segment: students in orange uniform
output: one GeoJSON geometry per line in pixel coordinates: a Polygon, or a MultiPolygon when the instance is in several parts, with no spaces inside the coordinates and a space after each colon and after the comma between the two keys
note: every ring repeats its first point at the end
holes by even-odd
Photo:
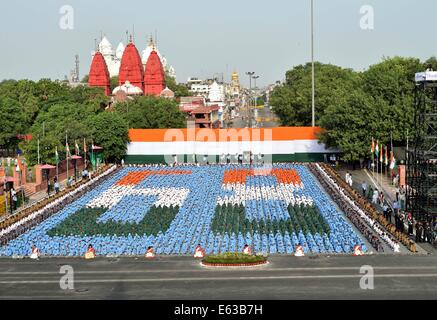
{"type": "Polygon", "coordinates": [[[96,253],[95,250],[91,244],[89,244],[87,251],[85,254],[85,259],[94,259],[96,257],[96,253]]]}
{"type": "Polygon", "coordinates": [[[300,257],[305,255],[304,252],[302,245],[298,244],[296,247],[296,249],[295,256],[300,257]]]}

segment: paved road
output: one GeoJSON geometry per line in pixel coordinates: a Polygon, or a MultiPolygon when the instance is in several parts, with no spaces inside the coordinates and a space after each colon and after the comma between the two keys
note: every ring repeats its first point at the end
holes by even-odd
{"type": "Polygon", "coordinates": [[[401,255],[375,255],[362,257],[342,256],[310,256],[301,258],[280,256],[271,256],[269,265],[250,270],[212,270],[201,267],[198,262],[190,257],[160,257],[154,261],[146,261],[142,258],[98,258],[92,262],[77,258],[45,258],[40,261],[0,259],[0,299],[185,299],[378,299],[435,299],[437,295],[437,257],[433,255],[423,256],[401,255]],[[71,290],[61,290],[59,283],[61,275],[58,271],[63,264],[73,266],[75,288],[71,290]],[[371,265],[374,269],[374,290],[362,290],[359,285],[362,274],[359,273],[361,265],[371,265]]]}
{"type": "MultiPolygon", "coordinates": [[[[279,126],[278,119],[276,115],[267,107],[261,108],[252,108],[252,115],[253,125],[262,128],[268,128],[275,127],[279,126]]],[[[235,117],[232,121],[232,128],[244,128],[249,126],[249,116],[250,114],[247,107],[240,107],[240,117],[235,117]]]]}

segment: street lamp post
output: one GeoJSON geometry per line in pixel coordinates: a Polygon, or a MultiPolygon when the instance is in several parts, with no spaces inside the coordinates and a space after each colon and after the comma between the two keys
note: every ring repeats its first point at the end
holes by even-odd
{"type": "Polygon", "coordinates": [[[314,7],[314,0],[311,0],[311,54],[312,74],[312,127],[316,126],[315,125],[315,86],[314,61],[314,19],[313,15],[314,7]]]}
{"type": "MultiPolygon", "coordinates": [[[[22,172],[18,162],[19,161],[21,160],[17,159],[16,169],[15,169],[19,176],[19,181],[18,186],[20,189],[22,196],[21,202],[24,202],[24,194],[22,186],[22,172]]],[[[16,207],[15,209],[17,209],[16,207]]]]}
{"type": "Polygon", "coordinates": [[[258,107],[257,106],[257,88],[256,81],[259,77],[259,75],[254,76],[256,75],[253,76],[254,82],[254,91],[255,89],[254,96],[254,108],[258,107]]]}
{"type": "MultiPolygon", "coordinates": [[[[250,99],[252,87],[251,86],[251,82],[252,78],[255,73],[256,72],[246,72],[246,76],[247,74],[249,77],[249,101],[250,99]]],[[[250,101],[248,105],[249,121],[249,127],[253,126],[252,125],[251,116],[251,108],[250,101]]]]}

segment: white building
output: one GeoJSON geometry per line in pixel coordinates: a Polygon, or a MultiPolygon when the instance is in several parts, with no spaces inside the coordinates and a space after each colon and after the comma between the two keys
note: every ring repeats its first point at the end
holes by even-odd
{"type": "Polygon", "coordinates": [[[223,85],[219,85],[216,81],[214,81],[209,88],[208,98],[210,102],[222,102],[225,100],[224,87],[223,85]]]}
{"type": "MultiPolygon", "coordinates": [[[[98,46],[98,49],[102,54],[108,67],[110,77],[118,76],[122,56],[125,48],[124,43],[120,42],[115,51],[112,45],[109,41],[106,36],[104,36],[98,46]]],[[[152,38],[150,38],[149,44],[142,52],[142,62],[144,66],[147,62],[148,57],[153,50],[155,50],[160,58],[165,72],[175,79],[176,79],[176,75],[173,66],[168,65],[166,58],[161,55],[155,45],[152,38]]],[[[91,54],[93,59],[95,53],[94,50],[91,54]]]]}
{"type": "Polygon", "coordinates": [[[195,94],[199,94],[203,95],[208,96],[209,92],[209,86],[208,84],[204,84],[200,83],[201,84],[196,83],[191,85],[190,91],[195,94]]]}
{"type": "MultiPolygon", "coordinates": [[[[121,41],[118,46],[116,51],[114,51],[112,45],[106,37],[104,36],[98,46],[98,50],[103,56],[107,65],[110,77],[116,76],[118,75],[122,56],[124,51],[124,46],[121,41]]],[[[92,58],[93,58],[96,51],[91,52],[92,58]]]]}
{"type": "Polygon", "coordinates": [[[173,66],[169,65],[166,58],[162,56],[157,47],[152,37],[150,37],[148,45],[142,52],[142,62],[143,66],[145,66],[150,55],[154,49],[157,53],[160,59],[163,66],[164,70],[167,74],[175,79],[176,79],[176,75],[173,66]]]}

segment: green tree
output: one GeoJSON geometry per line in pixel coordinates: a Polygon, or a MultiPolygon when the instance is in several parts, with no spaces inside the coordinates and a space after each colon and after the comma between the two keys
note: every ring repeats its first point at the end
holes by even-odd
{"type": "Polygon", "coordinates": [[[132,101],[128,101],[124,103],[118,103],[116,106],[116,112],[122,116],[127,122],[130,128],[142,129],[157,128],[182,128],[186,126],[185,120],[185,116],[179,109],[177,102],[168,99],[151,96],[141,96],[132,101]]]}
{"type": "Polygon", "coordinates": [[[19,102],[15,100],[8,97],[0,96],[0,146],[7,148],[13,148],[17,146],[18,141],[16,135],[24,132],[26,128],[25,126],[25,115],[22,111],[19,102]]]}
{"type": "Polygon", "coordinates": [[[118,85],[119,87],[119,78],[118,76],[114,76],[110,78],[110,83],[111,93],[118,85]]]}
{"type": "Polygon", "coordinates": [[[46,112],[40,113],[30,129],[33,138],[31,141],[23,142],[20,145],[23,150],[28,163],[32,165],[36,164],[35,149],[36,151],[39,138],[40,150],[49,146],[53,149],[47,154],[48,156],[42,154],[41,159],[42,162],[49,162],[53,160],[54,154],[54,147],[58,145],[58,151],[60,155],[60,159],[65,159],[65,139],[67,134],[70,147],[70,150],[74,150],[74,140],[82,141],[84,138],[91,139],[91,133],[89,125],[86,120],[100,111],[98,107],[91,105],[67,102],[67,103],[52,105],[46,112]]]}
{"type": "Polygon", "coordinates": [[[325,111],[320,123],[325,130],[319,139],[331,147],[338,146],[344,154],[344,160],[354,161],[370,156],[370,145],[372,137],[379,140],[380,144],[389,145],[392,137],[394,144],[400,145],[405,144],[407,130],[411,135],[414,129],[413,124],[414,107],[413,103],[414,73],[423,70],[423,65],[418,59],[412,58],[396,57],[392,58],[384,58],[382,62],[371,66],[362,75],[362,90],[356,90],[348,94],[346,98],[330,105],[325,111]]]}
{"type": "MultiPolygon", "coordinates": [[[[286,80],[283,85],[275,88],[270,97],[270,104],[284,126],[306,126],[311,125],[311,63],[304,65],[300,65],[286,72],[286,80]]],[[[318,124],[326,109],[330,105],[345,99],[346,96],[360,86],[360,74],[350,69],[345,69],[334,65],[317,62],[315,65],[315,108],[316,124],[318,124]]]]}
{"type": "Polygon", "coordinates": [[[413,105],[414,101],[413,90],[415,85],[414,80],[414,76],[416,72],[423,71],[424,67],[420,60],[415,58],[394,57],[392,58],[386,58],[380,63],[370,66],[368,70],[363,74],[363,89],[369,95],[375,98],[383,99],[387,104],[387,108],[379,110],[378,125],[374,126],[375,131],[374,136],[387,144],[390,140],[390,133],[392,133],[394,143],[405,144],[407,129],[411,134],[414,130],[413,123],[414,107],[413,105]]]}
{"type": "Polygon", "coordinates": [[[105,160],[110,162],[119,161],[124,157],[126,153],[127,143],[129,142],[128,127],[126,120],[119,114],[115,112],[103,112],[88,118],[86,121],[87,126],[91,129],[90,134],[95,144],[103,147],[103,152],[105,160]]]}
{"type": "Polygon", "coordinates": [[[176,98],[185,96],[189,96],[191,95],[188,89],[185,85],[181,84],[178,84],[175,79],[167,74],[165,76],[165,82],[167,87],[175,93],[175,96],[176,98]]]}
{"type": "Polygon", "coordinates": [[[370,141],[377,131],[377,127],[382,123],[381,113],[387,109],[387,103],[381,99],[371,97],[361,90],[358,90],[353,92],[337,104],[333,104],[328,107],[320,121],[321,126],[325,129],[320,136],[320,141],[325,143],[328,147],[335,148],[339,148],[343,153],[343,159],[346,161],[356,161],[370,155],[370,141]]]}

